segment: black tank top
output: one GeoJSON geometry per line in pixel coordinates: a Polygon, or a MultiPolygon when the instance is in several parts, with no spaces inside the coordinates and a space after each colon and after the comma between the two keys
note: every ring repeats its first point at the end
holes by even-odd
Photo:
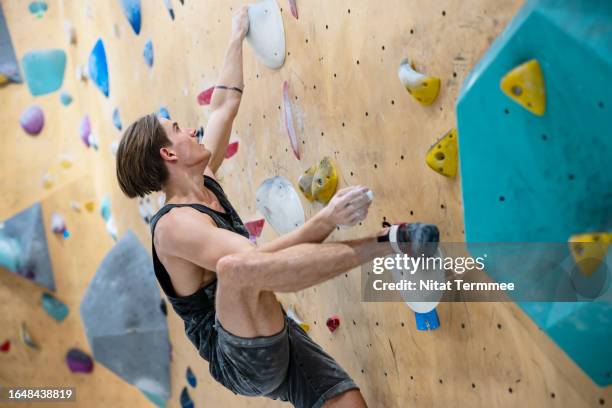
{"type": "MultiPolygon", "coordinates": [[[[168,300],[177,314],[181,317],[185,324],[185,331],[188,337],[199,351],[200,355],[210,362],[211,345],[216,335],[214,331],[216,280],[200,288],[192,294],[187,296],[178,296],[173,288],[169,274],[157,256],[154,244],[152,244],[152,252],[155,275],[168,300]]],[[[218,227],[240,234],[248,238],[249,234],[242,221],[226,196],[221,186],[213,178],[204,175],[204,185],[213,192],[226,212],[220,212],[200,204],[167,204],[156,213],[151,220],[150,225],[153,239],[155,227],[160,218],[176,207],[190,207],[210,216],[218,227]]]]}

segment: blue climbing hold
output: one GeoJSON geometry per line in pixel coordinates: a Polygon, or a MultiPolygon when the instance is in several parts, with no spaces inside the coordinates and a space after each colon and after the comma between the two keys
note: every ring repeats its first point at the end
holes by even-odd
{"type": "Polygon", "coordinates": [[[416,325],[418,330],[424,330],[424,331],[437,329],[440,325],[439,320],[436,309],[434,309],[426,313],[421,313],[415,312],[416,325]]]}
{"type": "Polygon", "coordinates": [[[166,107],[162,106],[163,107],[160,107],[158,112],[158,116],[164,118],[168,120],[170,120],[170,115],[166,107]]]}
{"type": "Polygon", "coordinates": [[[149,40],[145,45],[143,53],[144,58],[147,65],[147,66],[152,67],[154,62],[154,60],[153,45],[151,40],[149,40]]]}
{"type": "Polygon", "coordinates": [[[24,73],[30,92],[34,96],[44,95],[55,91],[61,87],[63,82],[66,62],[66,55],[64,51],[59,49],[51,49],[49,50],[42,50],[32,51],[25,54],[22,59],[22,65],[24,73]]]}
{"type": "Polygon", "coordinates": [[[91,79],[107,98],[109,95],[109,82],[107,60],[104,46],[102,39],[98,39],[91,52],[88,63],[89,75],[91,79]]]}
{"type": "Polygon", "coordinates": [[[57,321],[61,321],[65,319],[69,312],[68,307],[62,302],[57,299],[51,295],[47,293],[43,293],[41,299],[42,305],[46,312],[53,318],[57,321]]]}
{"type": "Polygon", "coordinates": [[[137,36],[140,32],[141,26],[141,0],[121,0],[121,6],[124,13],[135,33],[137,36]]]}
{"type": "Polygon", "coordinates": [[[73,99],[70,94],[64,91],[60,95],[60,100],[62,104],[62,105],[67,106],[71,103],[73,99]]]}
{"type": "Polygon", "coordinates": [[[166,7],[167,8],[171,18],[173,21],[175,18],[175,17],[172,5],[171,0],[164,0],[164,3],[166,7]]]}
{"type": "Polygon", "coordinates": [[[190,396],[186,387],[184,387],[181,393],[180,398],[180,403],[182,408],[194,408],[194,404],[190,396]]]}
{"type": "Polygon", "coordinates": [[[189,366],[186,371],[186,377],[187,381],[191,386],[195,388],[197,384],[197,380],[193,372],[189,366]]]}
{"type": "Polygon", "coordinates": [[[47,11],[48,7],[47,3],[45,1],[35,0],[30,3],[28,7],[28,10],[39,18],[41,18],[44,14],[47,11]]]}
{"type": "Polygon", "coordinates": [[[113,112],[113,123],[115,127],[119,130],[122,130],[122,125],[118,108],[115,108],[113,112]]]}

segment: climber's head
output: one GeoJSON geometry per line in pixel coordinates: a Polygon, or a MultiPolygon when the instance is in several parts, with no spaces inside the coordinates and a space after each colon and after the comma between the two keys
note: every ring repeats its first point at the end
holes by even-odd
{"type": "Polygon", "coordinates": [[[122,191],[129,197],[141,197],[153,192],[161,190],[164,184],[172,174],[183,174],[190,173],[192,169],[202,174],[210,158],[211,153],[198,143],[195,129],[181,128],[177,122],[163,118],[159,118],[154,114],[149,114],[137,120],[127,128],[119,144],[117,151],[117,177],[122,191]]]}

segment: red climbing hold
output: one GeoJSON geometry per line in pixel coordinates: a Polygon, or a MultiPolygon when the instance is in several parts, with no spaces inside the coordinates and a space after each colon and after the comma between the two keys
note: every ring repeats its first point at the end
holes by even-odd
{"type": "Polygon", "coordinates": [[[239,144],[239,142],[237,141],[232,143],[231,143],[227,146],[225,154],[225,159],[228,159],[235,155],[238,150],[239,144]]]}
{"type": "Polygon", "coordinates": [[[0,351],[7,353],[10,349],[10,345],[11,345],[9,340],[6,340],[0,347],[0,351]]]}
{"type": "Polygon", "coordinates": [[[251,236],[258,237],[260,236],[263,229],[265,223],[265,219],[257,219],[259,220],[250,221],[246,223],[245,222],[245,226],[251,236]]]}
{"type": "Polygon", "coordinates": [[[211,101],[213,93],[215,88],[214,89],[214,86],[203,91],[197,96],[197,100],[199,105],[209,105],[211,101]]]}
{"type": "Polygon", "coordinates": [[[326,324],[330,331],[333,332],[339,327],[340,323],[339,317],[336,315],[332,315],[332,316],[328,318],[326,324]]]}
{"type": "Polygon", "coordinates": [[[292,15],[297,19],[298,19],[298,12],[296,2],[296,0],[288,0],[290,7],[292,15]]]}

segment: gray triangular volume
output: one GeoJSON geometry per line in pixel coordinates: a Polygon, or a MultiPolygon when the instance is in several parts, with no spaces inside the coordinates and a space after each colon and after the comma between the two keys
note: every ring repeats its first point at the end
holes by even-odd
{"type": "Polygon", "coordinates": [[[4,226],[0,230],[0,266],[34,282],[52,291],[56,289],[47,243],[41,207],[39,202],[4,221],[4,226]]]}
{"type": "Polygon", "coordinates": [[[22,82],[19,67],[14,50],[11,39],[3,12],[2,7],[0,2],[0,74],[5,76],[10,80],[14,82],[22,82]]]}
{"type": "Polygon", "coordinates": [[[126,381],[142,390],[168,399],[170,395],[170,346],[166,318],[159,307],[161,299],[154,272],[151,257],[134,234],[129,230],[124,237],[116,243],[103,260],[88,287],[80,306],[81,317],[85,327],[87,337],[95,359],[126,381]]]}

